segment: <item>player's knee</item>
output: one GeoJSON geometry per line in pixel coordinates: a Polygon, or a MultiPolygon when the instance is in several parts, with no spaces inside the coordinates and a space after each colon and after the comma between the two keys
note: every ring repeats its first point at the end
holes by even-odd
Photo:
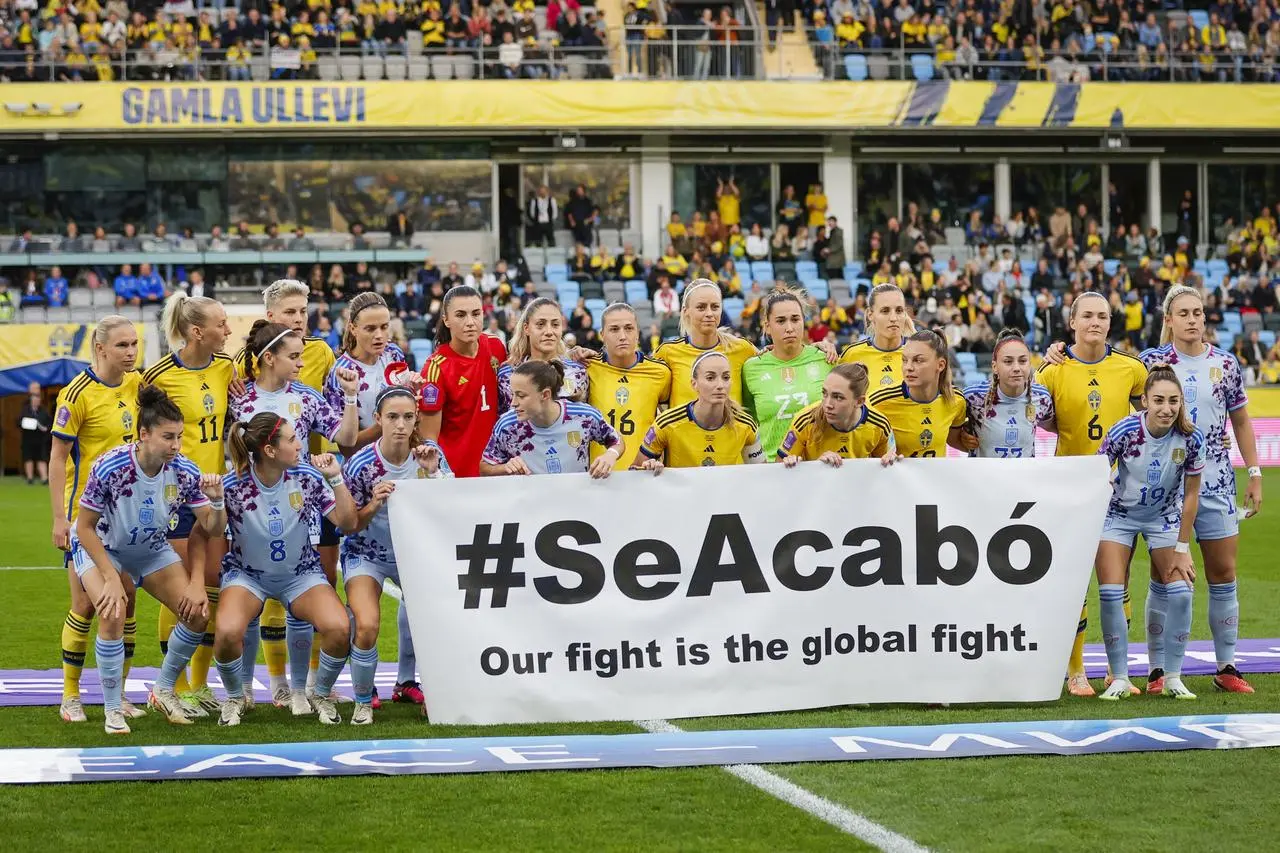
{"type": "Polygon", "coordinates": [[[1208,583],[1217,585],[1234,582],[1236,578],[1236,561],[1234,557],[1227,559],[1205,560],[1205,573],[1208,583]]]}
{"type": "Polygon", "coordinates": [[[207,617],[198,614],[184,621],[183,623],[191,632],[198,634],[204,634],[209,623],[207,617]]]}
{"type": "Polygon", "coordinates": [[[108,618],[104,617],[100,617],[98,621],[98,634],[101,638],[109,640],[115,640],[123,638],[124,617],[122,614],[108,618]]]}
{"type": "Polygon", "coordinates": [[[379,626],[376,620],[362,624],[357,615],[356,627],[354,636],[356,645],[363,649],[367,649],[372,648],[377,641],[379,634],[379,626]]]}

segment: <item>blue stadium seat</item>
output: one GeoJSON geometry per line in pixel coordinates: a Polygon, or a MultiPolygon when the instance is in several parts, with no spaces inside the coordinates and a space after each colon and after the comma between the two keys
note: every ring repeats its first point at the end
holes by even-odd
{"type": "Polygon", "coordinates": [[[1189,13],[1190,20],[1198,31],[1202,30],[1209,25],[1209,15],[1207,11],[1203,9],[1191,9],[1189,13]]]}
{"type": "Polygon", "coordinates": [[[1034,274],[1037,268],[1037,261],[1025,259],[1019,262],[1023,275],[1028,277],[1034,274]]]}
{"type": "Polygon", "coordinates": [[[1229,267],[1226,261],[1221,259],[1213,259],[1208,261],[1208,275],[1209,281],[1205,283],[1214,286],[1221,282],[1222,278],[1229,273],[1229,267]]]}
{"type": "Polygon", "coordinates": [[[961,371],[966,374],[977,371],[977,363],[976,354],[969,352],[957,352],[956,365],[961,371]]]}
{"type": "Polygon", "coordinates": [[[812,278],[810,279],[802,279],[801,284],[809,294],[813,296],[820,304],[826,301],[830,296],[830,292],[828,282],[822,279],[812,278]]]}
{"type": "Polygon", "coordinates": [[[578,283],[570,281],[557,284],[557,300],[561,305],[567,315],[572,310],[580,296],[580,288],[578,283]]]}
{"type": "Polygon", "coordinates": [[[797,280],[802,281],[820,278],[816,262],[811,261],[800,261],[796,262],[796,276],[797,280]]]}
{"type": "Polygon", "coordinates": [[[846,263],[843,269],[843,278],[850,281],[859,278],[864,270],[864,266],[861,261],[846,263]]]}
{"type": "Polygon", "coordinates": [[[402,296],[407,290],[407,283],[403,281],[397,281],[393,287],[393,291],[397,297],[402,296]]]}
{"type": "Polygon", "coordinates": [[[648,300],[648,292],[646,282],[642,280],[628,280],[624,284],[626,302],[633,304],[648,300]]]}
{"type": "Polygon", "coordinates": [[[1266,349],[1269,349],[1275,345],[1277,334],[1274,330],[1260,330],[1258,336],[1259,343],[1266,349]]]}
{"type": "Polygon", "coordinates": [[[860,54],[848,54],[844,59],[847,78],[852,81],[865,81],[868,76],[868,65],[866,57],[860,54]]]}
{"type": "Polygon", "coordinates": [[[593,322],[593,326],[598,332],[602,327],[602,316],[607,304],[603,299],[587,299],[584,304],[592,316],[593,322]]]}
{"type": "Polygon", "coordinates": [[[1238,312],[1230,311],[1224,313],[1222,326],[1232,332],[1238,335],[1242,332],[1243,328],[1241,315],[1238,312]]]}
{"type": "Polygon", "coordinates": [[[849,279],[851,296],[857,297],[859,290],[865,291],[868,296],[873,286],[870,279],[862,277],[857,277],[849,279]]]}
{"type": "Polygon", "coordinates": [[[1236,335],[1229,331],[1218,330],[1218,342],[1217,346],[1224,351],[1230,351],[1234,344],[1236,335]]]}
{"type": "Polygon", "coordinates": [[[1120,261],[1116,259],[1106,259],[1104,262],[1104,272],[1109,277],[1115,275],[1120,265],[1120,261]]]}
{"type": "Polygon", "coordinates": [[[1210,270],[1209,264],[1204,259],[1197,259],[1193,264],[1193,271],[1200,276],[1205,276],[1209,274],[1210,270]]]}
{"type": "Polygon", "coordinates": [[[750,273],[752,281],[771,282],[775,280],[774,269],[772,263],[765,261],[756,261],[750,263],[750,273]]]}
{"type": "Polygon", "coordinates": [[[558,284],[568,281],[569,271],[567,264],[548,264],[544,269],[544,275],[547,281],[554,284],[558,284]]]}
{"type": "Polygon", "coordinates": [[[934,57],[930,54],[915,53],[911,57],[911,62],[914,78],[918,81],[923,82],[932,80],[934,76],[934,57]]]}
{"type": "Polygon", "coordinates": [[[419,338],[409,340],[410,350],[414,357],[420,369],[431,355],[433,351],[433,344],[431,340],[419,338]]]}
{"type": "Polygon", "coordinates": [[[730,321],[735,327],[739,324],[745,305],[745,301],[741,298],[735,297],[731,297],[723,300],[723,311],[727,314],[730,321]]]}

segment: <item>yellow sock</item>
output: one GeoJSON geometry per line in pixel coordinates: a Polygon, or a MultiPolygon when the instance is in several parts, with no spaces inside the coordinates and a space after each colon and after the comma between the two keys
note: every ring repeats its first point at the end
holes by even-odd
{"type": "MultiPolygon", "coordinates": [[[[168,640],[178,621],[176,614],[161,604],[159,612],[158,625],[159,642],[162,655],[167,652],[168,640]]],[[[180,695],[187,693],[191,690],[185,669],[179,673],[175,683],[174,691],[180,695]]]]}
{"type": "Polygon", "coordinates": [[[265,603],[260,619],[261,642],[269,672],[272,677],[284,677],[286,673],[288,652],[285,637],[285,611],[280,602],[274,599],[268,599],[265,603]]]}
{"type": "Polygon", "coordinates": [[[124,660],[122,677],[126,683],[131,669],[132,661],[135,653],[137,629],[137,622],[135,617],[128,617],[125,622],[123,628],[124,660]]]}
{"type": "Polygon", "coordinates": [[[1068,668],[1068,675],[1072,676],[1086,673],[1083,658],[1087,622],[1087,606],[1082,606],[1082,609],[1075,639],[1072,648],[1068,668]]]}
{"type": "Polygon", "coordinates": [[[80,680],[85,661],[92,619],[86,619],[73,611],[69,611],[63,625],[61,635],[61,644],[64,680],[63,698],[80,697],[80,680]]]}
{"type": "Polygon", "coordinates": [[[318,671],[321,648],[319,637],[313,637],[310,660],[310,670],[313,674],[318,671]]]}
{"type": "Polygon", "coordinates": [[[209,620],[200,646],[195,652],[191,660],[190,669],[190,684],[193,691],[202,689],[207,686],[207,677],[212,664],[214,638],[216,631],[216,615],[219,592],[219,587],[205,587],[209,605],[209,620]]]}

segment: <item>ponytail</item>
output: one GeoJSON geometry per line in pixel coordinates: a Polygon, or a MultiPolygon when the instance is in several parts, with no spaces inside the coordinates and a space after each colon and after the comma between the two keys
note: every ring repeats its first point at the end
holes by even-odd
{"type": "Polygon", "coordinates": [[[117,314],[111,314],[102,318],[94,329],[92,336],[92,348],[91,363],[95,373],[101,373],[101,366],[99,362],[97,348],[101,346],[105,348],[112,332],[116,329],[126,326],[132,328],[132,322],[124,316],[117,314]]]}
{"type": "Polygon", "coordinates": [[[247,422],[235,422],[227,431],[228,450],[234,470],[241,475],[247,472],[251,463],[259,463],[262,458],[262,449],[268,446],[278,446],[284,419],[272,412],[262,412],[257,414],[247,422]]]}
{"type": "Polygon", "coordinates": [[[207,297],[192,297],[178,291],[165,302],[161,318],[161,328],[172,351],[180,350],[188,341],[190,330],[194,327],[203,327],[208,322],[211,309],[219,304],[214,299],[207,297]]]}
{"type": "Polygon", "coordinates": [[[528,378],[539,392],[549,390],[553,399],[558,397],[564,385],[565,375],[565,366],[559,359],[550,362],[546,362],[534,360],[526,361],[515,368],[514,375],[520,375],[528,378]]]}
{"type": "Polygon", "coordinates": [[[949,403],[953,400],[955,394],[952,382],[952,367],[950,359],[949,349],[943,337],[937,332],[930,330],[920,330],[911,335],[906,341],[921,343],[929,347],[933,352],[944,364],[938,378],[938,390],[942,397],[949,403]]]}
{"type": "Polygon", "coordinates": [[[450,344],[452,340],[452,335],[447,325],[446,320],[449,306],[455,299],[471,297],[480,300],[483,306],[483,300],[480,293],[476,288],[465,285],[458,285],[446,291],[442,301],[440,312],[437,319],[436,330],[436,340],[438,345],[450,344]]]}

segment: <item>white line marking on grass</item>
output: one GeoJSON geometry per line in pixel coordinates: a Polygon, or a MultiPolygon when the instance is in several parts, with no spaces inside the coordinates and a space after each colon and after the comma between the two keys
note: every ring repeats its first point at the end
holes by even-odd
{"type": "Polygon", "coordinates": [[[38,571],[61,570],[65,570],[65,566],[0,566],[0,571],[38,571]]]}
{"type": "MultiPolygon", "coordinates": [[[[835,827],[887,853],[928,853],[928,849],[905,837],[859,814],[809,791],[758,765],[752,764],[735,764],[721,767],[724,771],[768,794],[806,812],[835,827]]],[[[636,725],[652,733],[681,733],[685,731],[665,720],[636,721],[636,725]]]]}

